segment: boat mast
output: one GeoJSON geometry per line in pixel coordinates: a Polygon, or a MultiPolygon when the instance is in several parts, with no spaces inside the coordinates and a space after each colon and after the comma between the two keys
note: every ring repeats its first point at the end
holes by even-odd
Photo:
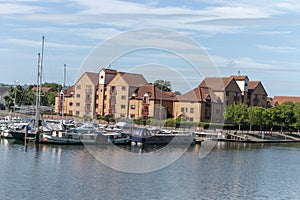
{"type": "Polygon", "coordinates": [[[63,125],[64,113],[64,94],[65,96],[64,91],[65,87],[66,75],[66,64],[64,64],[64,74],[62,88],[61,92],[62,98],[62,106],[61,104],[62,108],[62,123],[63,125]]]}
{"type": "Polygon", "coordinates": [[[45,38],[46,37],[42,36],[42,47],[41,52],[43,53],[38,53],[38,69],[37,84],[36,101],[36,110],[35,125],[37,129],[38,130],[39,130],[40,112],[40,107],[41,97],[41,93],[42,75],[43,64],[44,46],[44,42],[45,38]]]}
{"type": "Polygon", "coordinates": [[[36,109],[35,116],[35,126],[37,129],[38,131],[39,123],[39,114],[40,94],[39,95],[40,87],[39,88],[40,80],[40,62],[41,56],[40,58],[40,53],[38,53],[38,70],[37,83],[36,98],[36,107],[35,111],[36,109]]]}

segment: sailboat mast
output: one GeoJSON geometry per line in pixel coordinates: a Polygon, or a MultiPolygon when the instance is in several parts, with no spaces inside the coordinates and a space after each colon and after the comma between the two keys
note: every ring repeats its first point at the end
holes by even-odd
{"type": "Polygon", "coordinates": [[[39,105],[41,101],[41,88],[42,82],[43,66],[43,62],[44,50],[44,46],[45,38],[46,37],[42,36],[42,45],[41,54],[39,68],[40,66],[39,81],[38,87],[39,95],[38,93],[39,99],[39,105]]]}
{"type": "Polygon", "coordinates": [[[65,87],[66,75],[66,64],[64,64],[64,76],[63,74],[64,78],[63,76],[63,81],[61,93],[62,97],[62,106],[61,104],[62,108],[62,122],[63,124],[64,114],[64,94],[65,96],[64,91],[65,87]]]}
{"type": "Polygon", "coordinates": [[[36,98],[36,107],[35,111],[36,109],[35,118],[35,127],[38,128],[39,126],[39,106],[40,96],[39,92],[40,88],[39,89],[40,79],[40,61],[41,57],[39,52],[38,54],[38,64],[37,83],[36,98]]]}
{"type": "Polygon", "coordinates": [[[43,53],[38,53],[38,66],[37,83],[36,100],[36,108],[35,125],[37,129],[39,129],[40,113],[41,94],[42,74],[43,59],[44,49],[44,42],[45,38],[46,37],[42,36],[42,47],[41,52],[43,53]]]}

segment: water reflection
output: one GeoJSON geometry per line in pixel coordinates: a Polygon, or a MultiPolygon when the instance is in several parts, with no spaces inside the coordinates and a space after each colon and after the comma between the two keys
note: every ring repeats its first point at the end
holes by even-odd
{"type": "MultiPolygon", "coordinates": [[[[1,165],[0,176],[0,184],[10,189],[3,189],[0,195],[0,199],[133,199],[264,199],[297,199],[300,195],[298,191],[300,186],[300,159],[299,155],[300,143],[264,144],[251,144],[218,142],[212,151],[204,159],[199,159],[198,155],[201,149],[201,145],[192,145],[181,158],[172,164],[153,172],[141,174],[124,173],[107,167],[97,160],[85,146],[48,145],[29,143],[25,153],[23,144],[12,140],[0,139],[0,161],[1,165]]],[[[122,166],[127,158],[126,152],[137,157],[136,161],[141,161],[140,157],[151,155],[151,151],[158,152],[160,147],[154,146],[139,147],[135,146],[118,146],[117,150],[111,146],[94,146],[94,151],[99,153],[95,156],[107,156],[107,161],[122,166]]],[[[165,157],[172,156],[174,152],[181,151],[180,146],[164,150],[165,157]]],[[[136,163],[132,162],[133,168],[145,165],[151,165],[151,162],[144,162],[136,163]]],[[[162,157],[154,158],[153,162],[161,162],[162,157]]]]}

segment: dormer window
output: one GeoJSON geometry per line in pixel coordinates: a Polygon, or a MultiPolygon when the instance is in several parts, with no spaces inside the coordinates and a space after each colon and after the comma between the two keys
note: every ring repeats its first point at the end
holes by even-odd
{"type": "Polygon", "coordinates": [[[211,97],[208,95],[206,98],[206,102],[211,102],[211,97]]]}

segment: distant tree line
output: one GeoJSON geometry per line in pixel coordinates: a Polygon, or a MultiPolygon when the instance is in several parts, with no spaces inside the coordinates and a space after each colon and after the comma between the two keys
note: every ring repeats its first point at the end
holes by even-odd
{"type": "Polygon", "coordinates": [[[248,125],[251,131],[253,126],[258,127],[259,130],[274,128],[280,129],[281,132],[283,129],[292,130],[293,128],[300,129],[300,103],[285,102],[280,105],[274,106],[270,108],[266,108],[262,107],[254,106],[247,107],[246,105],[241,103],[235,105],[231,105],[226,108],[225,115],[225,120],[233,122],[237,124],[240,130],[242,126],[248,125]]]}
{"type": "MultiPolygon", "coordinates": [[[[36,101],[36,90],[32,90],[32,88],[37,87],[36,85],[32,85],[26,86],[16,85],[18,86],[11,86],[9,90],[9,95],[4,97],[6,108],[10,108],[14,106],[14,102],[16,106],[29,105],[35,105],[36,101]]],[[[45,83],[40,86],[43,87],[51,88],[51,92],[46,92],[41,94],[41,105],[44,106],[54,106],[55,102],[55,97],[58,92],[62,89],[62,86],[56,83],[45,83]]]]}

